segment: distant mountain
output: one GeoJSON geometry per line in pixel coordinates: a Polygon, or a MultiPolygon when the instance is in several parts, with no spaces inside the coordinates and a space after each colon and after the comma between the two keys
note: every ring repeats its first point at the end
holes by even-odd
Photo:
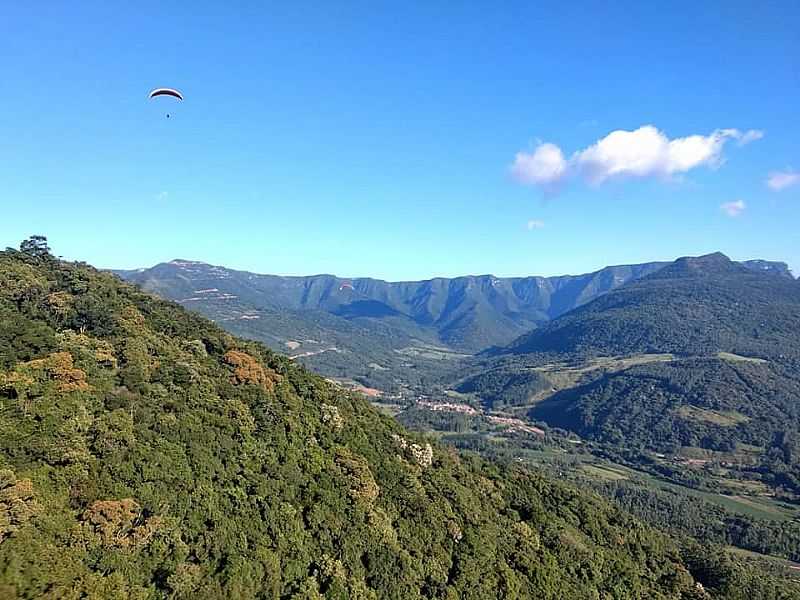
{"type": "Polygon", "coordinates": [[[791,279],[795,278],[793,274],[786,263],[782,262],[759,260],[750,260],[740,263],[751,270],[769,273],[791,279]]]}
{"type": "Polygon", "coordinates": [[[163,297],[177,301],[204,314],[215,313],[208,305],[234,304],[260,310],[291,311],[294,316],[323,312],[338,318],[326,322],[335,331],[346,321],[369,328],[379,323],[402,339],[414,338],[468,352],[474,352],[490,346],[506,344],[528,330],[625,283],[656,271],[666,263],[656,263],[608,267],[596,272],[579,276],[500,278],[489,275],[434,279],[414,282],[390,282],[367,278],[346,279],[328,275],[289,277],[256,274],[185,260],[174,260],[151,268],[131,271],[115,271],[119,276],[163,297]]]}
{"type": "Polygon", "coordinates": [[[575,353],[587,355],[610,355],[666,352],[687,355],[705,355],[717,352],[728,352],[775,359],[800,356],[800,282],[782,275],[776,277],[773,270],[753,269],[732,261],[721,253],[682,258],[639,280],[609,292],[516,340],[504,350],[511,354],[538,353],[575,353]]]}

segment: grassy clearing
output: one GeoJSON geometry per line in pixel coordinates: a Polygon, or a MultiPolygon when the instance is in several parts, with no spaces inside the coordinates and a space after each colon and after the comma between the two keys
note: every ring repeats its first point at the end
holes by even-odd
{"type": "Polygon", "coordinates": [[[770,498],[757,498],[719,494],[697,490],[660,480],[646,474],[642,475],[650,484],[665,489],[677,490],[703,499],[721,506],[735,512],[761,519],[782,521],[794,518],[798,515],[798,511],[790,509],[770,498]]]}
{"type": "Polygon", "coordinates": [[[720,483],[726,488],[738,494],[742,494],[748,496],[764,496],[770,493],[770,488],[765,483],[758,481],[750,481],[724,477],[719,479],[720,483]]]}
{"type": "Polygon", "coordinates": [[[661,353],[657,354],[639,354],[627,356],[598,357],[580,365],[573,365],[566,363],[554,363],[535,368],[535,370],[547,373],[567,374],[572,373],[580,375],[596,370],[617,371],[623,370],[633,366],[658,362],[669,362],[675,359],[674,355],[666,353],[661,353]]]}
{"type": "Polygon", "coordinates": [[[681,458],[690,459],[701,459],[720,463],[725,462],[733,464],[746,465],[757,464],[760,455],[765,451],[761,447],[744,444],[738,444],[736,451],[728,452],[717,451],[691,446],[687,446],[680,448],[678,454],[681,458]]]}
{"type": "MultiPolygon", "coordinates": [[[[533,370],[543,373],[552,384],[553,388],[552,392],[576,386],[584,377],[595,372],[604,372],[611,373],[624,370],[633,366],[659,362],[669,362],[675,360],[674,355],[664,353],[660,354],[640,354],[628,356],[604,357],[599,357],[582,364],[578,365],[561,362],[549,364],[533,368],[533,370]]],[[[541,400],[545,398],[537,398],[541,400]]]]}
{"type": "Polygon", "coordinates": [[[609,467],[592,464],[583,464],[580,468],[582,471],[592,476],[609,481],[616,481],[629,479],[627,476],[618,470],[609,467]]]}
{"type": "Polygon", "coordinates": [[[739,424],[748,422],[750,418],[742,414],[735,411],[716,411],[702,408],[690,405],[683,405],[675,412],[683,419],[714,424],[723,427],[731,427],[739,424]]]}
{"type": "Polygon", "coordinates": [[[749,444],[739,443],[737,446],[737,453],[744,453],[750,455],[758,456],[764,452],[764,447],[749,444]]]}
{"type": "Polygon", "coordinates": [[[459,353],[448,349],[434,346],[411,346],[404,348],[394,350],[397,353],[405,356],[423,358],[433,360],[451,360],[465,358],[469,356],[468,354],[459,353]]]}
{"type": "Polygon", "coordinates": [[[389,416],[394,417],[404,410],[405,410],[405,406],[396,404],[383,403],[375,401],[371,401],[370,404],[374,407],[380,412],[389,416]]]}
{"type": "Polygon", "coordinates": [[[731,500],[739,505],[755,512],[766,514],[777,520],[786,520],[798,515],[796,510],[769,497],[749,496],[734,495],[732,496],[724,496],[724,498],[731,500]]]}
{"type": "MultiPolygon", "coordinates": [[[[768,496],[749,496],[739,495],[749,492],[762,493],[765,489],[759,482],[736,482],[743,486],[751,486],[748,490],[739,488],[739,494],[728,495],[702,491],[690,488],[660,479],[653,475],[613,463],[599,462],[588,455],[585,459],[579,459],[579,468],[582,473],[599,479],[610,480],[631,479],[649,487],[681,492],[718,505],[735,512],[762,519],[781,521],[800,517],[800,512],[797,508],[782,503],[768,496]]],[[[543,462],[547,462],[547,453],[542,453],[543,462]]],[[[554,459],[554,455],[550,454],[549,458],[554,459]]],[[[722,482],[729,483],[729,479],[722,482]]]]}
{"type": "Polygon", "coordinates": [[[747,362],[759,364],[765,364],[768,362],[767,360],[753,357],[748,357],[726,352],[718,352],[717,357],[723,360],[726,360],[734,362],[747,362]]]}

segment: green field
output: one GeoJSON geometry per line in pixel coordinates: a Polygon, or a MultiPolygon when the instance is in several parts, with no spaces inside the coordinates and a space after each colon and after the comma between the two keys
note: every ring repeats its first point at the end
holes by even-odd
{"type": "Polygon", "coordinates": [[[395,352],[401,355],[432,360],[451,360],[465,358],[470,355],[456,352],[450,349],[446,348],[428,345],[412,346],[395,350],[395,352]]]}
{"type": "Polygon", "coordinates": [[[622,465],[603,460],[588,454],[572,454],[560,448],[542,450],[523,450],[518,453],[525,460],[542,467],[550,467],[557,466],[562,469],[566,466],[573,466],[576,474],[606,481],[622,480],[626,479],[639,482],[645,486],[681,492],[715,504],[734,512],[761,519],[781,521],[800,518],[800,509],[763,495],[745,495],[747,491],[763,492],[765,486],[756,482],[743,482],[735,480],[740,490],[738,494],[722,494],[698,490],[667,481],[651,474],[622,465]]]}
{"type": "Polygon", "coordinates": [[[406,407],[402,405],[385,403],[375,401],[371,401],[370,404],[380,412],[389,416],[393,417],[403,411],[406,407]]]}
{"type": "Polygon", "coordinates": [[[610,481],[625,480],[629,478],[625,473],[618,469],[614,469],[605,465],[601,466],[593,464],[584,464],[580,467],[583,472],[596,477],[610,481]]]}
{"type": "Polygon", "coordinates": [[[780,503],[769,497],[754,496],[728,495],[702,491],[690,488],[662,480],[646,473],[637,472],[638,476],[654,487],[671,490],[676,490],[716,504],[731,511],[762,519],[782,521],[800,517],[800,510],[791,508],[787,505],[780,503]]]}

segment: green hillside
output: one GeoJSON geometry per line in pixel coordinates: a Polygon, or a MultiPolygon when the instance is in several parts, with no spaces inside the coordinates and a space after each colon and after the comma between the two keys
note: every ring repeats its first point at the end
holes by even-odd
{"type": "Polygon", "coordinates": [[[644,278],[611,291],[516,340],[506,351],[513,354],[550,353],[596,356],[608,356],[638,353],[671,353],[695,356],[726,352],[747,356],[775,359],[784,363],[800,361],[800,281],[768,272],[754,271],[718,253],[696,258],[683,258],[644,278]]]}
{"type": "MultiPolygon", "coordinates": [[[[671,542],[592,496],[584,495],[525,470],[501,468],[424,441],[373,410],[363,399],[345,393],[257,343],[240,340],[174,304],[156,299],[88,266],[57,261],[50,256],[42,240],[30,240],[18,251],[0,252],[0,597],[6,598],[623,598],[703,598],[671,542]]],[[[709,590],[725,598],[732,580],[722,566],[702,575],[709,590]]],[[[775,582],[758,583],[775,598],[790,598],[775,582]]],[[[736,581],[755,581],[743,572],[736,581]]]]}

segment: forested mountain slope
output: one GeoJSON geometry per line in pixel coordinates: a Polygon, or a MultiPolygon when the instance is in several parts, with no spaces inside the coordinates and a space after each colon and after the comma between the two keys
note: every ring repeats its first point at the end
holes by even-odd
{"type": "Polygon", "coordinates": [[[760,590],[774,598],[790,598],[777,583],[762,581],[730,566],[692,558],[689,564],[708,588],[700,591],[671,542],[592,496],[586,496],[527,471],[497,467],[423,441],[373,410],[361,397],[349,395],[257,343],[237,339],[206,320],[89,267],[55,260],[39,239],[0,254],[0,597],[7,598],[447,598],[704,598],[760,590]]]}
{"type": "MultiPolygon", "coordinates": [[[[193,261],[176,260],[147,269],[115,272],[145,289],[209,317],[230,332],[265,343],[272,348],[285,353],[324,376],[356,382],[395,395],[410,397],[428,393],[432,386],[447,378],[442,376],[457,367],[459,357],[491,346],[508,343],[518,336],[621,285],[657,271],[667,262],[608,267],[586,275],[551,277],[500,278],[485,276],[396,283],[366,278],[345,279],[332,276],[284,277],[243,272],[193,261]]],[[[742,266],[792,279],[786,264],[764,261],[746,261],[742,266]]]]}
{"type": "Polygon", "coordinates": [[[754,475],[775,488],[800,491],[800,282],[779,274],[748,269],[718,254],[694,258],[683,258],[653,274],[614,290],[517,340],[462,386],[477,389],[477,394],[496,399],[497,391],[524,384],[523,390],[553,390],[553,394],[543,394],[529,412],[530,417],[616,447],[641,448],[672,454],[688,447],[728,453],[747,447],[750,461],[755,456],[754,475]],[[559,372],[577,374],[570,385],[558,385],[559,372]]]}
{"type": "Polygon", "coordinates": [[[683,258],[642,279],[612,291],[515,341],[506,350],[511,354],[538,353],[565,353],[591,355],[670,352],[685,355],[703,355],[722,351],[784,361],[800,359],[800,346],[797,341],[800,330],[800,281],[749,269],[718,253],[696,258],[683,258]]]}

